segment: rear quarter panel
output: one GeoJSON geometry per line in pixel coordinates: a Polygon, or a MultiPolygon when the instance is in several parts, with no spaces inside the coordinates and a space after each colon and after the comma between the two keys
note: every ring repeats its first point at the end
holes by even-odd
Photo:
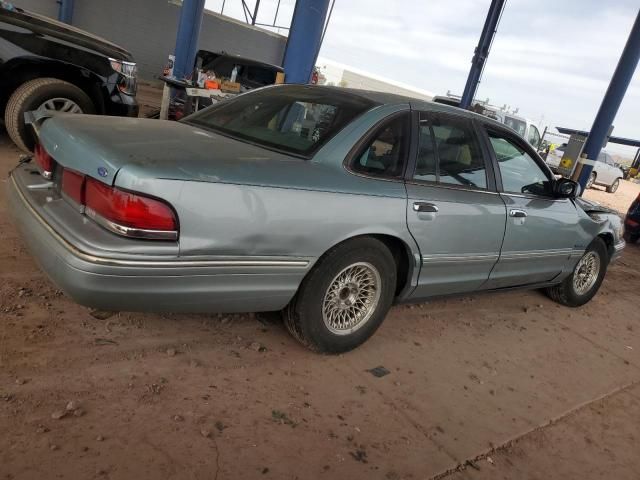
{"type": "Polygon", "coordinates": [[[291,162],[272,162],[268,175],[246,167],[246,180],[188,181],[145,179],[145,172],[129,166],[122,168],[116,177],[116,184],[121,187],[148,193],[169,200],[177,212],[180,224],[180,255],[189,256],[213,255],[280,256],[306,257],[313,262],[333,246],[352,237],[368,234],[383,234],[393,236],[403,241],[414,257],[419,258],[417,248],[406,227],[406,190],[402,180],[393,181],[364,177],[348,172],[342,163],[355,143],[373,126],[386,117],[400,110],[408,109],[408,105],[394,105],[375,108],[347,126],[322,148],[311,160],[297,159],[291,162]],[[175,182],[171,186],[162,182],[175,182]]]}
{"type": "Polygon", "coordinates": [[[405,221],[406,201],[403,184],[380,185],[380,195],[341,192],[243,185],[202,183],[194,182],[184,186],[178,208],[181,230],[180,255],[244,255],[257,256],[268,255],[310,257],[316,259],[337,243],[358,235],[375,233],[392,235],[410,243],[405,221]]]}

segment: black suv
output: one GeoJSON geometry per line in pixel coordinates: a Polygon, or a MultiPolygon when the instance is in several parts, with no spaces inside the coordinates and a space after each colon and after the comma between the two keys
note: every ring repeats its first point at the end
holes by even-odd
{"type": "Polygon", "coordinates": [[[136,89],[136,66],[130,53],[120,47],[87,32],[36,14],[12,7],[4,8],[0,2],[0,108],[8,134],[18,147],[26,151],[32,150],[34,145],[34,134],[24,123],[24,112],[41,109],[77,113],[128,116],[138,116],[138,106],[135,99],[136,89]]]}

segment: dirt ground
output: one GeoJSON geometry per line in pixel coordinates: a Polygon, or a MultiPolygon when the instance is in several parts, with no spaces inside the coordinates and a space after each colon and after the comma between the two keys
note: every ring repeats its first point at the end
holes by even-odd
{"type": "MultiPolygon", "coordinates": [[[[536,290],[472,296],[394,308],[377,334],[360,349],[338,357],[312,354],[293,341],[273,316],[237,315],[170,315],[92,312],[72,302],[53,286],[36,266],[10,220],[5,197],[7,171],[17,162],[18,152],[0,132],[0,474],[0,479],[374,479],[638,479],[640,461],[640,317],[637,312],[640,287],[640,246],[628,246],[621,261],[611,267],[600,293],[585,308],[569,309],[555,304],[536,290]],[[367,370],[382,365],[391,373],[378,379],[367,370]]],[[[586,195],[625,210],[640,187],[625,181],[615,196],[594,189],[586,195]]]]}

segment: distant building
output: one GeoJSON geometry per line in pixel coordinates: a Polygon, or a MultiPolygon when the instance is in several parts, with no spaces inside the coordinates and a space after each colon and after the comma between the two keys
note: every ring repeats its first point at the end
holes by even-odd
{"type": "Polygon", "coordinates": [[[332,85],[352,88],[370,90],[403,95],[426,100],[431,100],[435,94],[429,91],[417,88],[407,84],[390,79],[323,58],[319,58],[316,65],[319,73],[319,84],[332,85]]]}

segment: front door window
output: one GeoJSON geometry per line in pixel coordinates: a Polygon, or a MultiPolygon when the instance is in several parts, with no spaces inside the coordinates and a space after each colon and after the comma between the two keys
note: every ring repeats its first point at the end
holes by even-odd
{"type": "Polygon", "coordinates": [[[548,196],[551,194],[551,181],[545,172],[525,149],[514,141],[500,134],[489,131],[489,136],[490,142],[498,162],[499,170],[502,178],[503,190],[508,193],[541,195],[548,196]]]}

